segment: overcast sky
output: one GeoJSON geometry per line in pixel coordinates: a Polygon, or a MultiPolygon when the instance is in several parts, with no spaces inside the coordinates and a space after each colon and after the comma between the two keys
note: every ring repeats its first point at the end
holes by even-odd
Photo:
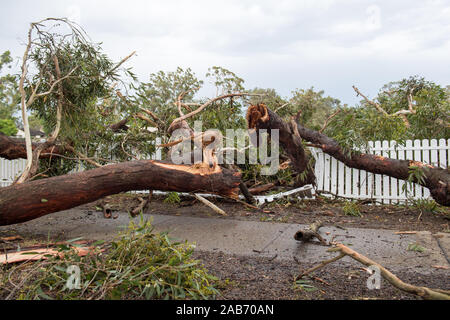
{"type": "MultiPolygon", "coordinates": [[[[48,17],[68,17],[80,23],[94,41],[103,43],[104,51],[117,62],[136,49],[138,56],[129,61],[141,81],[147,81],[150,74],[159,70],[172,71],[178,66],[192,68],[199,78],[203,78],[209,67],[216,65],[225,67],[245,79],[245,88],[274,88],[283,96],[287,98],[294,89],[314,87],[349,104],[355,104],[357,100],[351,86],[355,85],[373,98],[383,84],[417,74],[442,85],[450,85],[450,0],[399,0],[375,1],[353,0],[292,0],[254,1],[236,0],[155,1],[151,0],[105,1],[34,1],[17,0],[0,2],[0,53],[10,49],[15,57],[22,55],[29,23],[48,17]]],[[[203,95],[213,96],[215,91],[203,90],[203,95]]]]}

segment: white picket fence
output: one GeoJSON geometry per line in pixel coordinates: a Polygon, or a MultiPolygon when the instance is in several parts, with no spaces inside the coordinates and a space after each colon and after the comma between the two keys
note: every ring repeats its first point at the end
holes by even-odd
{"type": "MultiPolygon", "coordinates": [[[[369,173],[363,170],[352,169],[346,166],[341,162],[324,153],[319,149],[311,148],[312,152],[316,159],[315,172],[317,180],[317,190],[325,191],[338,196],[355,199],[373,199],[385,203],[395,203],[404,202],[407,198],[422,199],[430,199],[430,193],[428,189],[416,184],[410,185],[404,181],[382,175],[369,173]],[[406,184],[405,190],[402,188],[406,184]]],[[[450,140],[440,139],[441,140],[433,139],[429,140],[407,140],[404,147],[400,146],[394,141],[377,141],[369,143],[370,153],[396,159],[407,159],[424,162],[447,169],[450,159],[450,140]]],[[[26,161],[22,159],[9,161],[0,157],[0,188],[10,185],[19,174],[25,169],[26,161]]],[[[160,150],[152,159],[160,159],[160,150]]]]}
{"type": "MultiPolygon", "coordinates": [[[[316,159],[315,171],[317,180],[317,190],[322,190],[338,196],[355,199],[372,199],[377,200],[383,203],[397,203],[406,201],[407,198],[420,199],[430,199],[430,193],[428,189],[416,184],[411,185],[405,181],[378,174],[369,173],[363,170],[352,169],[346,166],[341,162],[324,153],[319,149],[314,148],[313,153],[316,159]]],[[[448,167],[450,156],[449,152],[450,146],[450,140],[440,139],[439,141],[435,139],[429,140],[407,140],[404,146],[398,146],[395,141],[377,141],[369,143],[370,153],[396,159],[406,159],[419,161],[444,168],[448,167]]]]}
{"type": "Polygon", "coordinates": [[[26,160],[22,159],[12,160],[7,160],[3,158],[0,158],[0,187],[5,187],[11,185],[15,178],[16,177],[24,171],[26,166],[26,160]]]}

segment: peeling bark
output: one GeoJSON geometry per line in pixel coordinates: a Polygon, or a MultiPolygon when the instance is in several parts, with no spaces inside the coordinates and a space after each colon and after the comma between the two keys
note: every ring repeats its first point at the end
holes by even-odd
{"type": "Polygon", "coordinates": [[[204,164],[200,164],[191,166],[174,164],[150,160],[142,160],[109,165],[87,171],[28,182],[3,188],[0,188],[0,225],[8,225],[28,221],[55,212],[72,208],[110,195],[133,190],[155,190],[185,192],[207,192],[237,199],[241,173],[225,169],[218,166],[211,168],[204,164]]]}

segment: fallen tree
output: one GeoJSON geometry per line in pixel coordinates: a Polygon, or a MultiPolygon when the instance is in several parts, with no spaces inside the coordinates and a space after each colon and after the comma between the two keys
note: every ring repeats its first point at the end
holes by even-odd
{"type": "Polygon", "coordinates": [[[101,198],[110,195],[133,190],[154,190],[188,192],[207,192],[237,199],[241,173],[216,166],[212,168],[202,163],[191,166],[187,165],[180,165],[150,160],[141,160],[109,165],[82,172],[32,181],[14,185],[0,189],[0,225],[8,225],[28,221],[55,212],[72,208],[101,198]]]}
{"type": "Polygon", "coordinates": [[[429,189],[432,197],[438,203],[445,206],[450,206],[450,174],[448,169],[444,169],[420,162],[411,160],[403,160],[393,159],[377,155],[362,153],[355,150],[348,152],[333,139],[317,131],[306,128],[300,123],[293,119],[289,122],[284,121],[280,124],[280,117],[270,110],[263,104],[259,104],[250,106],[247,112],[247,122],[249,129],[280,129],[280,142],[289,155],[295,168],[299,170],[305,167],[305,158],[301,156],[305,152],[301,143],[301,139],[310,142],[313,146],[321,149],[326,153],[347,165],[348,167],[358,169],[377,174],[381,174],[403,180],[407,180],[421,185],[429,189]],[[415,170],[422,170],[421,179],[410,173],[415,170]]]}

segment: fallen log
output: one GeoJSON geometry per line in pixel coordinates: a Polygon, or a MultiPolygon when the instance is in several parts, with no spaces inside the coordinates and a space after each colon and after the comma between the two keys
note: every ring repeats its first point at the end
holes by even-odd
{"type": "MultiPolygon", "coordinates": [[[[25,140],[12,138],[0,132],[0,157],[8,160],[23,159],[27,159],[25,140]]],[[[56,155],[63,155],[65,151],[60,149],[62,148],[55,146],[49,146],[51,147],[46,147],[41,151],[42,155],[41,154],[40,158],[49,158],[56,155]]],[[[32,148],[33,151],[39,147],[43,145],[39,143],[33,143],[32,148]]]]}
{"type": "Polygon", "coordinates": [[[8,225],[28,221],[55,212],[65,210],[94,201],[109,195],[135,190],[155,190],[185,192],[208,192],[231,198],[237,199],[241,174],[218,166],[210,167],[202,163],[191,166],[187,165],[179,165],[151,160],[141,160],[109,165],[82,172],[27,182],[3,188],[0,188],[0,225],[8,225]]]}
{"type": "Polygon", "coordinates": [[[317,238],[323,245],[327,245],[327,243],[325,239],[319,234],[319,228],[323,226],[323,222],[319,220],[318,220],[310,224],[310,225],[308,229],[302,230],[297,231],[294,236],[294,239],[298,241],[308,242],[315,238],[317,238]]]}

